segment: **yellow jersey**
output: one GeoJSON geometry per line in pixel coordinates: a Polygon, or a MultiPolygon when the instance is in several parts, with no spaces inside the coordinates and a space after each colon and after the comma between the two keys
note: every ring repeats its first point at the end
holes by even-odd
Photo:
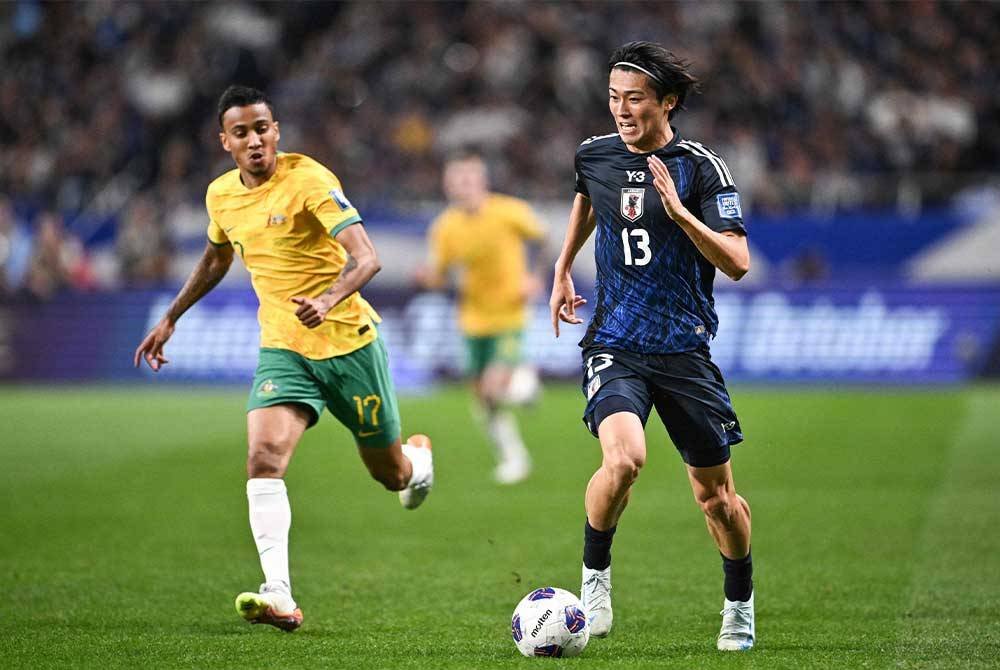
{"type": "Polygon", "coordinates": [[[296,296],[318,297],[337,280],[345,266],[349,254],[334,238],[344,227],[361,222],[360,215],[344,195],[337,177],[318,162],[304,155],[279,153],[275,172],[268,181],[251,190],[242,184],[238,168],[225,173],[210,184],[205,198],[209,216],[208,237],[213,244],[232,244],[248,270],[259,302],[258,318],[261,329],[261,347],[288,349],[311,359],[319,360],[350,353],[375,340],[379,316],[357,291],[332,308],[320,326],[310,330],[294,315],[298,306],[290,300],[296,296]]]}
{"type": "Polygon", "coordinates": [[[459,290],[460,294],[459,321],[462,331],[469,336],[493,335],[524,327],[527,312],[524,286],[528,271],[525,246],[525,240],[538,240],[544,237],[544,229],[527,202],[513,197],[497,194],[489,194],[477,212],[470,212],[454,206],[448,208],[432,223],[429,235],[431,263],[436,273],[443,274],[453,267],[460,270],[459,290]]]}

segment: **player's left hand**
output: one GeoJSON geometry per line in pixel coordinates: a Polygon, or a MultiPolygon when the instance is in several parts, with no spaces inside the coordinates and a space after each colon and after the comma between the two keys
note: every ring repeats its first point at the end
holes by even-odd
{"type": "Polygon", "coordinates": [[[673,181],[666,166],[659,157],[654,155],[649,157],[647,161],[654,178],[653,184],[659,194],[665,210],[672,220],[678,220],[686,210],[680,199],[673,181]]]}
{"type": "Polygon", "coordinates": [[[291,297],[291,301],[299,306],[295,313],[302,324],[309,328],[315,328],[322,324],[331,307],[323,297],[317,298],[311,298],[303,296],[291,297]]]}

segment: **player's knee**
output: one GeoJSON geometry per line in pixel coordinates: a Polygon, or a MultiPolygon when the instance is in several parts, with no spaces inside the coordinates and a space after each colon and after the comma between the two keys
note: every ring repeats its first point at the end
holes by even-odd
{"type": "Polygon", "coordinates": [[[604,467],[610,474],[613,480],[621,486],[627,487],[636,481],[645,462],[644,456],[639,453],[633,453],[623,449],[608,450],[604,458],[604,467]]]}
{"type": "Polygon", "coordinates": [[[248,452],[247,467],[248,476],[252,478],[261,477],[282,477],[286,466],[285,449],[278,441],[262,440],[252,443],[248,452]]]}

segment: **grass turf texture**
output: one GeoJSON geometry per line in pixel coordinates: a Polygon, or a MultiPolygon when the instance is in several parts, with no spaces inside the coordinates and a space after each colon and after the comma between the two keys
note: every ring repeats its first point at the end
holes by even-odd
{"type": "Polygon", "coordinates": [[[522,414],[524,432],[536,458],[536,474],[525,484],[502,489],[490,482],[491,458],[483,433],[471,423],[466,392],[456,388],[400,403],[405,429],[430,433],[435,442],[437,485],[425,507],[411,514],[367,476],[344,431],[329,415],[306,434],[287,477],[293,509],[291,576],[307,620],[296,634],[246,625],[233,611],[233,596],[260,583],[259,568],[245,517],[243,392],[81,388],[50,390],[0,388],[0,421],[5,467],[0,483],[3,593],[0,653],[7,667],[197,667],[460,668],[572,666],[594,668],[995,667],[1000,653],[1000,453],[993,435],[1000,390],[857,392],[738,389],[733,394],[749,441],[735,451],[736,482],[753,507],[759,646],[747,655],[723,655],[713,649],[722,598],[720,561],[693,502],[683,470],[657,419],[651,419],[649,459],[615,541],[615,630],[575,659],[525,659],[517,655],[508,630],[511,609],[528,590],[548,584],[578,590],[585,486],[599,459],[599,448],[578,419],[582,402],[575,387],[550,387],[539,406],[522,414]]]}

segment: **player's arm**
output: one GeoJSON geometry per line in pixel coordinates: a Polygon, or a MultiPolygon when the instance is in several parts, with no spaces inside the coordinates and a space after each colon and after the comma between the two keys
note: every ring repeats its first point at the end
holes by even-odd
{"type": "Polygon", "coordinates": [[[427,260],[425,264],[417,267],[413,275],[414,282],[421,288],[426,290],[435,291],[444,289],[448,282],[448,272],[452,262],[451,241],[446,222],[446,214],[437,218],[431,223],[427,236],[427,260]]]}
{"type": "Polygon", "coordinates": [[[234,251],[231,244],[216,244],[209,241],[198,263],[158,324],[150,331],[137,348],[134,355],[134,364],[137,368],[143,358],[153,371],[157,371],[168,362],[163,353],[163,347],[172,335],[178,320],[185,312],[219,283],[227,273],[233,261],[234,251]]]}
{"type": "Polygon", "coordinates": [[[298,305],[296,315],[305,326],[314,328],[320,325],[329,311],[346,298],[365,286],[381,268],[376,252],[364,228],[359,222],[344,228],[335,235],[335,239],[342,245],[349,255],[349,260],[333,285],[318,297],[312,298],[305,296],[292,297],[292,301],[298,305]]]}
{"type": "Polygon", "coordinates": [[[748,272],[750,260],[746,236],[740,231],[729,230],[718,232],[711,229],[692,214],[681,202],[672,179],[664,163],[657,156],[652,156],[647,160],[654,177],[654,185],[659,193],[665,209],[670,218],[677,223],[704,257],[733,280],[739,280],[748,272]]]}
{"type": "Polygon", "coordinates": [[[580,295],[576,294],[571,274],[571,268],[579,251],[595,229],[596,222],[590,199],[579,192],[575,197],[563,246],[554,268],[553,288],[549,304],[552,323],[556,337],[559,337],[559,320],[573,324],[582,323],[582,319],[576,316],[575,308],[587,302],[580,295]]]}
{"type": "Polygon", "coordinates": [[[515,227],[524,244],[526,260],[527,272],[522,283],[522,297],[528,301],[533,300],[544,289],[544,282],[546,250],[549,242],[546,228],[531,207],[525,202],[520,202],[519,207],[522,211],[518,212],[514,221],[515,227]]]}

